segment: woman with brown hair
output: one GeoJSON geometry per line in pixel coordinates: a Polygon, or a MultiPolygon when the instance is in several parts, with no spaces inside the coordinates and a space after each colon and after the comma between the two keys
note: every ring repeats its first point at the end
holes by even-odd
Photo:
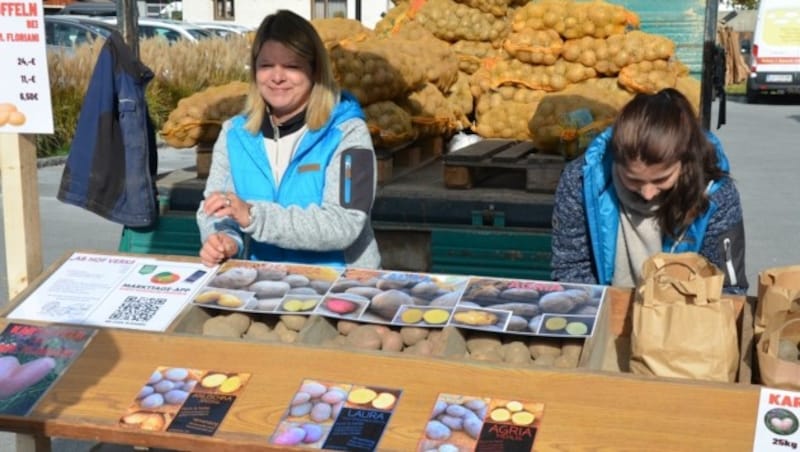
{"type": "Polygon", "coordinates": [[[566,167],[556,190],[553,218],[552,255],[552,276],[554,280],[631,287],[639,282],[643,262],[657,252],[697,252],[726,273],[725,290],[731,293],[745,293],[748,287],[744,265],[744,228],[739,194],[729,174],[730,168],[719,141],[713,134],[703,129],[689,101],[678,90],[666,89],[654,94],[639,94],[622,109],[614,125],[595,139],[584,154],[566,167]]]}
{"type": "Polygon", "coordinates": [[[354,97],[340,90],[335,81],[324,44],[310,22],[290,11],[281,10],[264,18],[256,33],[251,54],[251,89],[244,112],[225,122],[213,150],[212,163],[197,218],[203,242],[200,257],[205,264],[213,265],[234,257],[254,260],[374,268],[380,266],[380,256],[370,223],[370,215],[376,188],[376,161],[371,139],[360,105],[354,97]]]}

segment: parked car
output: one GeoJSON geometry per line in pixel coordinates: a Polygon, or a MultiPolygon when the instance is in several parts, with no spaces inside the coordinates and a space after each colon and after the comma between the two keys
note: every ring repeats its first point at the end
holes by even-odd
{"type": "MultiPolygon", "coordinates": [[[[183,39],[195,42],[199,40],[214,37],[211,33],[198,26],[186,22],[163,19],[144,19],[140,18],[138,22],[139,35],[140,39],[155,38],[163,38],[171,43],[183,39]]],[[[111,18],[103,18],[104,21],[115,26],[117,22],[117,17],[111,18]]]]}
{"type": "Polygon", "coordinates": [[[242,25],[230,22],[216,21],[212,22],[191,22],[194,24],[216,35],[216,36],[225,37],[235,34],[241,35],[253,31],[252,28],[242,25]]]}
{"type": "Polygon", "coordinates": [[[58,13],[58,15],[72,15],[95,16],[116,16],[117,12],[117,6],[116,2],[108,1],[89,1],[85,2],[75,2],[65,5],[58,13]]]}
{"type": "Polygon", "coordinates": [[[77,17],[73,16],[47,15],[44,18],[46,44],[48,49],[72,51],[76,46],[93,42],[94,40],[106,38],[110,33],[110,29],[84,22],[77,17]]]}

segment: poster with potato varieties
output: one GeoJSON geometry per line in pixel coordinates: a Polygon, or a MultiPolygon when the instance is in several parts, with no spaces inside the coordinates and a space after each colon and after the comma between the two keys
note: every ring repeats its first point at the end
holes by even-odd
{"type": "Polygon", "coordinates": [[[0,133],[53,133],[53,120],[45,37],[42,0],[35,0],[22,2],[0,1],[0,65],[3,69],[0,73],[0,133]]]}
{"type": "Polygon", "coordinates": [[[599,286],[516,279],[508,279],[349,268],[340,271],[334,268],[259,262],[231,261],[222,266],[214,278],[195,296],[194,303],[203,307],[263,313],[317,315],[364,323],[433,328],[448,326],[519,335],[583,338],[591,336],[605,295],[605,286],[599,286]]]}
{"type": "Polygon", "coordinates": [[[466,452],[477,451],[530,452],[533,448],[535,438],[541,424],[544,408],[544,403],[450,394],[440,394],[436,401],[417,448],[418,452],[439,451],[466,452]]]}
{"type": "Polygon", "coordinates": [[[81,353],[94,336],[97,330],[92,328],[49,325],[45,326],[9,323],[0,334],[0,415],[23,416],[29,414],[38,402],[81,353]]]}
{"type": "Polygon", "coordinates": [[[234,402],[250,379],[250,374],[231,372],[201,370],[188,368],[159,366],[142,387],[125,413],[120,419],[119,425],[124,428],[152,431],[164,431],[209,436],[213,436],[234,402]]]}
{"type": "Polygon", "coordinates": [[[305,379],[294,395],[281,421],[269,440],[270,444],[276,445],[331,450],[366,451],[376,450],[381,437],[399,400],[401,390],[346,383],[336,383],[311,379],[305,379]]]}

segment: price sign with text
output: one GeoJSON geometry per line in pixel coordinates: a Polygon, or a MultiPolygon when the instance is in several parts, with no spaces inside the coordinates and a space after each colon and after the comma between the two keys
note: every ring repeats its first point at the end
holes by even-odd
{"type": "Polygon", "coordinates": [[[14,1],[0,0],[0,78],[0,133],[53,133],[53,122],[45,37],[42,0],[30,1],[14,1]]]}

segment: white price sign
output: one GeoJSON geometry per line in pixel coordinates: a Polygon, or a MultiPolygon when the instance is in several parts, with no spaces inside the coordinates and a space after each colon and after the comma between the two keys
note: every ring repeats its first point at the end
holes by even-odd
{"type": "Polygon", "coordinates": [[[0,133],[53,133],[53,122],[44,26],[42,0],[30,1],[12,1],[0,0],[0,69],[0,133]]]}

